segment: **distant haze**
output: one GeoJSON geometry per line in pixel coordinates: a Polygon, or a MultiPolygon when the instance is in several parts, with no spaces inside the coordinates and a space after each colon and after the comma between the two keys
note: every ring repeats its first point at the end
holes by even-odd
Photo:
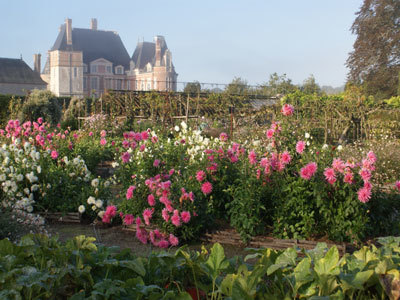
{"type": "Polygon", "coordinates": [[[45,62],[47,51],[51,48],[57,36],[59,27],[66,18],[72,18],[72,27],[89,28],[91,18],[98,18],[98,29],[113,30],[118,32],[131,56],[139,39],[152,41],[154,35],[164,35],[169,48],[172,52],[173,62],[178,73],[178,81],[190,81],[228,83],[236,76],[245,79],[251,85],[267,82],[271,73],[285,74],[297,84],[301,84],[312,73],[320,86],[340,87],[345,83],[347,72],[345,62],[356,38],[348,31],[363,0],[345,0],[323,1],[319,0],[243,1],[239,0],[169,1],[105,1],[101,0],[93,1],[53,1],[49,0],[37,1],[27,0],[23,1],[5,1],[1,2],[0,34],[1,42],[0,57],[18,58],[22,53],[23,59],[33,67],[33,53],[42,53],[42,68],[45,62]]]}

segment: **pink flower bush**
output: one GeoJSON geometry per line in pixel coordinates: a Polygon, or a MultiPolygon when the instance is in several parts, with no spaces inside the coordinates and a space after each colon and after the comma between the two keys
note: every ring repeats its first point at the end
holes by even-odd
{"type": "Polygon", "coordinates": [[[290,153],[288,151],[284,151],[281,155],[280,157],[280,161],[285,165],[289,164],[290,163],[292,158],[291,157],[290,153]]]}
{"type": "Polygon", "coordinates": [[[168,212],[167,208],[163,208],[162,211],[162,216],[164,220],[164,221],[168,223],[168,222],[170,218],[169,212],[168,212]]]}
{"type": "Polygon", "coordinates": [[[348,171],[344,176],[343,182],[344,181],[345,183],[352,184],[353,182],[353,173],[350,171],[348,171]]]}
{"type": "Polygon", "coordinates": [[[306,145],[304,141],[298,141],[296,145],[296,152],[300,154],[302,154],[305,148],[305,144],[306,145]]]}
{"type": "Polygon", "coordinates": [[[179,243],[179,241],[177,237],[172,234],[170,234],[169,237],[169,242],[171,245],[172,246],[177,246],[179,243]]]}
{"type": "Polygon", "coordinates": [[[371,197],[371,189],[368,189],[367,187],[363,187],[356,193],[358,194],[358,198],[360,202],[365,203],[369,201],[371,197]]]}
{"type": "Polygon", "coordinates": [[[266,133],[266,137],[269,139],[272,139],[273,135],[274,137],[274,132],[276,132],[272,129],[268,129],[266,133]]]}
{"type": "Polygon", "coordinates": [[[159,167],[160,165],[160,160],[156,159],[155,159],[153,163],[154,168],[155,167],[159,167]]]}
{"type": "Polygon", "coordinates": [[[156,202],[155,203],[155,198],[153,194],[149,194],[147,198],[148,202],[149,205],[151,206],[155,206],[156,202]]]}
{"type": "Polygon", "coordinates": [[[205,172],[201,170],[200,170],[198,172],[197,170],[196,176],[196,180],[199,182],[203,182],[201,181],[205,180],[206,176],[205,172]]]}
{"type": "Polygon", "coordinates": [[[248,157],[250,164],[255,165],[257,162],[257,156],[255,152],[254,151],[250,151],[249,155],[248,156],[248,157]]]}
{"type": "Polygon", "coordinates": [[[201,191],[202,191],[204,195],[207,195],[211,193],[212,192],[212,188],[213,188],[211,183],[207,181],[208,182],[203,183],[201,187],[201,191]]]}
{"type": "Polygon", "coordinates": [[[130,186],[127,190],[126,195],[126,199],[128,200],[132,198],[133,196],[133,192],[136,188],[136,186],[130,186]]]}
{"type": "Polygon", "coordinates": [[[222,132],[219,137],[220,141],[225,142],[228,140],[228,135],[224,132],[222,132]]]}
{"type": "Polygon", "coordinates": [[[153,210],[148,208],[149,209],[145,209],[143,213],[143,218],[145,222],[146,225],[150,225],[150,219],[152,218],[153,210]]]}
{"type": "Polygon", "coordinates": [[[51,150],[51,158],[55,160],[56,159],[57,159],[59,155],[57,151],[53,150],[52,152],[51,150]]]}
{"type": "Polygon", "coordinates": [[[326,179],[330,184],[334,184],[336,182],[336,178],[335,171],[333,168],[326,168],[323,173],[326,179]]]}
{"type": "Polygon", "coordinates": [[[400,193],[400,181],[396,181],[395,186],[395,187],[400,193]]]}
{"type": "Polygon", "coordinates": [[[367,157],[369,161],[373,164],[375,163],[377,159],[375,153],[373,151],[369,151],[367,154],[367,157]]]}
{"type": "Polygon", "coordinates": [[[133,215],[129,214],[126,214],[124,217],[124,221],[125,225],[129,225],[133,224],[134,220],[134,219],[133,215]]]}
{"type": "Polygon", "coordinates": [[[181,218],[184,223],[188,223],[190,221],[191,217],[190,212],[186,211],[182,211],[184,212],[181,212],[181,218]]]}
{"type": "Polygon", "coordinates": [[[173,216],[171,218],[171,222],[174,226],[179,227],[181,226],[181,222],[180,222],[181,220],[179,214],[180,213],[176,210],[175,209],[173,216]]]}
{"type": "Polygon", "coordinates": [[[294,112],[294,107],[292,105],[288,104],[284,104],[281,110],[282,114],[285,116],[291,116],[294,112]]]}
{"type": "Polygon", "coordinates": [[[317,164],[314,162],[308,163],[305,167],[301,168],[300,173],[300,175],[303,179],[310,180],[311,178],[315,173],[317,169],[317,164]]]}
{"type": "Polygon", "coordinates": [[[131,156],[129,152],[124,152],[121,156],[121,158],[123,162],[124,163],[128,163],[130,159],[131,156]]]}

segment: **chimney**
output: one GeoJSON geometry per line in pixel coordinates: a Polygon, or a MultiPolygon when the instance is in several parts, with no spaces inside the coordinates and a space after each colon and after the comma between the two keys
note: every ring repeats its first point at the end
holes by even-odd
{"type": "Polygon", "coordinates": [[[90,29],[93,30],[97,30],[97,20],[96,18],[92,18],[91,20],[91,24],[90,29]]]}
{"type": "Polygon", "coordinates": [[[41,54],[34,54],[34,71],[40,74],[41,64],[41,54]]]}
{"type": "Polygon", "coordinates": [[[160,36],[157,36],[153,39],[155,39],[155,66],[161,66],[161,40],[164,38],[160,36]]]}
{"type": "Polygon", "coordinates": [[[67,45],[72,45],[72,20],[67,18],[65,22],[66,24],[66,31],[67,45]]]}

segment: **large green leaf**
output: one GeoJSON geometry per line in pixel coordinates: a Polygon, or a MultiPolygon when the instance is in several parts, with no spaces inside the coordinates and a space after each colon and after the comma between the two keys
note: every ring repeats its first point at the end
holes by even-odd
{"type": "Polygon", "coordinates": [[[347,290],[353,289],[362,290],[364,289],[364,285],[371,277],[374,273],[374,271],[372,270],[366,270],[368,271],[359,272],[352,274],[340,274],[339,278],[341,279],[342,287],[343,291],[346,293],[347,290]]]}
{"type": "Polygon", "coordinates": [[[213,279],[214,279],[219,275],[221,271],[225,270],[229,266],[229,262],[226,260],[223,247],[218,243],[215,243],[211,249],[211,253],[208,259],[205,264],[211,274],[210,274],[213,279]]]}
{"type": "Polygon", "coordinates": [[[278,256],[275,262],[275,263],[268,267],[267,274],[268,275],[269,275],[273,274],[276,270],[284,268],[288,266],[294,266],[296,263],[297,253],[295,249],[293,248],[287,248],[283,253],[278,256]]]}
{"type": "Polygon", "coordinates": [[[340,271],[339,270],[338,266],[339,258],[339,254],[338,250],[335,246],[330,248],[330,249],[325,256],[325,257],[320,259],[315,262],[315,266],[314,270],[319,276],[324,275],[338,275],[340,271]]]}
{"type": "Polygon", "coordinates": [[[135,258],[137,259],[131,260],[124,260],[119,262],[119,263],[121,267],[125,267],[134,271],[139,275],[143,277],[144,275],[145,277],[146,272],[145,268],[141,259],[135,258]]]}

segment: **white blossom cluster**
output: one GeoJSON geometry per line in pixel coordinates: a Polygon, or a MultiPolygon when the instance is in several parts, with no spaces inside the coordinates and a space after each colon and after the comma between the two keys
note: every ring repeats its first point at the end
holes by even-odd
{"type": "MultiPolygon", "coordinates": [[[[48,169],[47,163],[50,156],[50,150],[41,152],[38,151],[35,146],[28,142],[21,146],[18,140],[14,140],[12,144],[3,144],[0,148],[0,187],[2,195],[1,204],[3,208],[11,209],[16,220],[23,224],[34,225],[39,226],[44,224],[44,219],[39,215],[33,213],[35,201],[39,201],[34,197],[45,197],[52,187],[50,183],[44,181],[43,171],[48,169]]],[[[89,182],[92,178],[91,174],[86,165],[84,160],[79,157],[69,160],[66,156],[61,160],[64,162],[63,169],[69,176],[73,180],[89,182]]]]}

